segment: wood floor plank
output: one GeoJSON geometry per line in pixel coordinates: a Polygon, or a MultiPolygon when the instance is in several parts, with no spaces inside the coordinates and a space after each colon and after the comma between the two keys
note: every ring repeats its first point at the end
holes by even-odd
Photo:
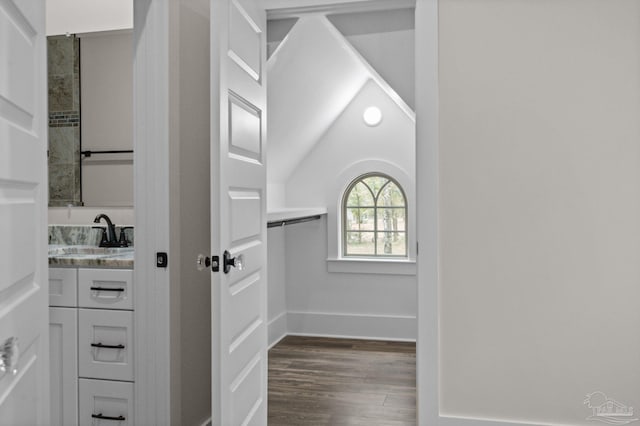
{"type": "Polygon", "coordinates": [[[287,336],[269,351],[269,426],[344,426],[348,425],[387,426],[407,426],[416,424],[416,392],[415,343],[346,339],[340,339],[300,336],[287,336]]]}

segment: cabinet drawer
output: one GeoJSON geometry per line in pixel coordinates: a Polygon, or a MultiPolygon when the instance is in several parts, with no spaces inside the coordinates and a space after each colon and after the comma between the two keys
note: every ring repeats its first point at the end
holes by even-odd
{"type": "Polygon", "coordinates": [[[73,268],[49,268],[49,306],[73,307],[77,307],[77,270],[73,268]]]}
{"type": "Polygon", "coordinates": [[[95,308],[120,309],[133,310],[133,270],[103,269],[79,269],[78,274],[78,307],[95,308]]]}
{"type": "Polygon", "coordinates": [[[79,386],[80,403],[79,414],[79,423],[82,425],[103,426],[130,426],[134,424],[133,383],[109,381],[85,379],[79,379],[79,386]]]}
{"type": "Polygon", "coordinates": [[[133,312],[129,311],[120,311],[85,309],[79,309],[78,348],[79,376],[85,378],[91,378],[134,381],[133,312]]]}

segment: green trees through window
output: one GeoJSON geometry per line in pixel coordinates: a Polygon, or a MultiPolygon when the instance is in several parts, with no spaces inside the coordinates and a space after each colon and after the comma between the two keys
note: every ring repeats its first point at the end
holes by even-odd
{"type": "Polygon", "coordinates": [[[388,176],[376,173],[360,176],[351,183],[345,192],[342,204],[342,224],[343,256],[355,256],[368,257],[372,256],[387,257],[407,257],[407,211],[406,200],[403,190],[395,180],[388,176]]]}

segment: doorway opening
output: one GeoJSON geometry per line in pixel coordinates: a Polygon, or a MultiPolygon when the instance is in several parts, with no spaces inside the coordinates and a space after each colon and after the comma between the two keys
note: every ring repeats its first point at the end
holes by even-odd
{"type": "MultiPolygon", "coordinates": [[[[414,40],[415,19],[413,5],[395,5],[380,9],[357,9],[339,6],[330,10],[280,10],[267,14],[267,73],[269,143],[267,154],[268,214],[279,225],[268,229],[268,312],[269,344],[280,358],[297,336],[314,336],[316,346],[325,341],[330,347],[341,342],[322,338],[367,339],[381,341],[415,342],[417,336],[416,231],[414,40]],[[408,221],[402,226],[408,240],[406,252],[395,258],[391,255],[373,259],[367,252],[367,246],[376,247],[377,231],[382,242],[386,223],[384,218],[375,219],[371,206],[347,206],[342,203],[344,193],[357,178],[371,173],[382,173],[397,181],[407,196],[408,221]],[[349,234],[361,255],[347,256],[343,252],[345,235],[349,234]],[[367,123],[364,115],[372,106],[381,112],[376,124],[367,123]],[[317,219],[287,225],[286,216],[317,219]],[[345,230],[351,222],[356,223],[356,228],[345,230]]],[[[415,423],[415,393],[413,405],[415,423]]]]}

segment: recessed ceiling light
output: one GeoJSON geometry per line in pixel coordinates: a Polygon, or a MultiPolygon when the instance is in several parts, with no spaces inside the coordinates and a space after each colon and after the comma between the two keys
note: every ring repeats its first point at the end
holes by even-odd
{"type": "Polygon", "coordinates": [[[369,126],[377,126],[381,122],[382,118],[382,113],[379,108],[374,106],[369,106],[371,107],[366,108],[363,114],[363,119],[365,123],[369,126]]]}

